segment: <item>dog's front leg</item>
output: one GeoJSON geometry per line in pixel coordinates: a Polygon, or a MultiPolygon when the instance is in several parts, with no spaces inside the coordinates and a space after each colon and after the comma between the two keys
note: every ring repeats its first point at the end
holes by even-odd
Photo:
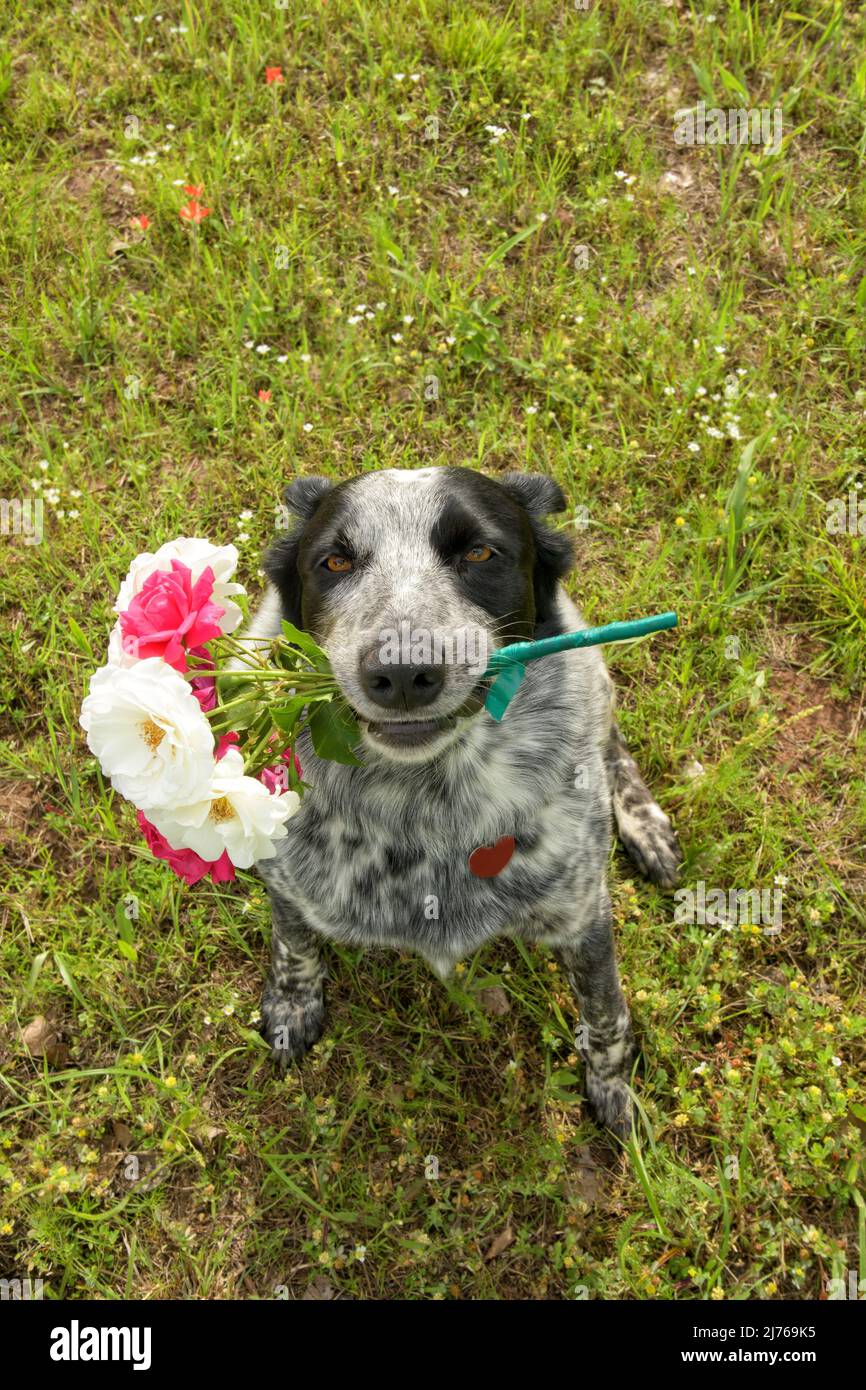
{"type": "Polygon", "coordinates": [[[585,1062],[587,1096],[596,1118],[622,1140],[628,1139],[631,1132],[632,1108],[628,1085],[633,1060],[636,1052],[628,1006],[622,992],[615,958],[610,900],[606,887],[601,884],[597,909],[571,933],[550,942],[575,994],[581,1014],[576,1044],[585,1062]]]}
{"type": "Polygon", "coordinates": [[[284,1069],[294,1060],[300,1060],[322,1034],[325,1019],[324,998],[325,969],[320,957],[317,937],[294,904],[269,887],[268,891],[272,910],[272,953],[271,966],[261,1000],[261,1033],[271,1045],[274,1060],[284,1069]]]}

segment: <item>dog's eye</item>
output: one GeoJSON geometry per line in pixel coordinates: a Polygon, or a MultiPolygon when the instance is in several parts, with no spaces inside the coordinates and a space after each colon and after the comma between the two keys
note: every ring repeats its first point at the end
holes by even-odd
{"type": "Polygon", "coordinates": [[[327,557],[323,563],[328,570],[333,573],[346,573],[352,569],[352,561],[344,555],[333,553],[327,557]]]}
{"type": "Polygon", "coordinates": [[[465,554],[464,559],[471,562],[476,563],[484,562],[492,558],[493,553],[490,547],[486,545],[479,545],[472,548],[465,554]]]}

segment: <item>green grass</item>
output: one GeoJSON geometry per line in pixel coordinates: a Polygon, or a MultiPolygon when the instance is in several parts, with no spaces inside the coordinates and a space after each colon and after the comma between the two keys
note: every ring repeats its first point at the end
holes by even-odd
{"type": "Polygon", "coordinates": [[[864,666],[866,590],[863,537],[827,532],[827,504],[863,483],[866,23],[859,5],[625,1],[584,12],[566,4],[290,3],[51,4],[10,0],[0,82],[3,497],[46,497],[43,544],[2,535],[0,1030],[0,1275],[43,1277],[48,1297],[720,1298],[822,1297],[830,1277],[866,1276],[864,1213],[864,666]],[[570,588],[594,623],[678,608],[679,632],[612,655],[626,735],[685,843],[685,884],[769,889],[786,877],[781,934],[674,924],[674,901],[612,862],[619,959],[644,1046],[638,1144],[615,1154],[584,1114],[571,997],[547,956],[496,943],[443,989],[417,960],[334,952],[329,1034],[287,1083],[274,1076],[253,1024],[267,954],[268,916],[260,883],[247,874],[232,889],[184,888],[144,851],[130,808],[106,789],[76,722],[87,679],[103,655],[114,594],[132,556],[180,533],[241,540],[241,579],[255,596],[283,485],[294,474],[436,464],[547,471],[565,486],[581,559],[570,588]],[[782,150],[676,145],[674,112],[697,102],[784,108],[782,150]],[[20,1031],[38,1015],[54,1022],[61,1042],[50,1063],[29,1057],[20,1031]],[[185,180],[204,184],[211,214],[195,233],[177,217],[185,180]],[[510,1011],[488,1013],[491,987],[503,990],[510,1011]],[[265,64],[282,64],[284,85],[265,86],[265,64]]]}

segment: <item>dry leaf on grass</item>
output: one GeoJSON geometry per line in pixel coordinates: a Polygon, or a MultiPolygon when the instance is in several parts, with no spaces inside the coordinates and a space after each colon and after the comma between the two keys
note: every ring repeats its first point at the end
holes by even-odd
{"type": "Polygon", "coordinates": [[[30,1056],[35,1059],[45,1058],[49,1065],[62,1066],[68,1061],[69,1053],[67,1045],[61,1041],[59,1032],[56,1026],[41,1015],[33,1019],[21,1032],[22,1040],[30,1056]]]}

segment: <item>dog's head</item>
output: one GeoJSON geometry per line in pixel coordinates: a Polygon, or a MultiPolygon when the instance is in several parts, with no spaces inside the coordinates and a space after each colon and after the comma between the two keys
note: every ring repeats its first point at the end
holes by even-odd
{"type": "Polygon", "coordinates": [[[324,478],[300,478],[286,489],[286,501],[298,524],[271,547],[264,568],[280,594],[285,617],[314,636],[327,651],[338,683],[358,717],[365,744],[385,756],[408,762],[427,760],[443,748],[481,704],[479,685],[491,651],[512,641],[531,639],[554,620],[557,584],[572,563],[571,541],[544,524],[544,517],[566,506],[560,487],[542,475],[510,474],[497,481],[467,469],[448,467],[412,471],[386,470],[362,475],[336,485],[324,478]]]}

